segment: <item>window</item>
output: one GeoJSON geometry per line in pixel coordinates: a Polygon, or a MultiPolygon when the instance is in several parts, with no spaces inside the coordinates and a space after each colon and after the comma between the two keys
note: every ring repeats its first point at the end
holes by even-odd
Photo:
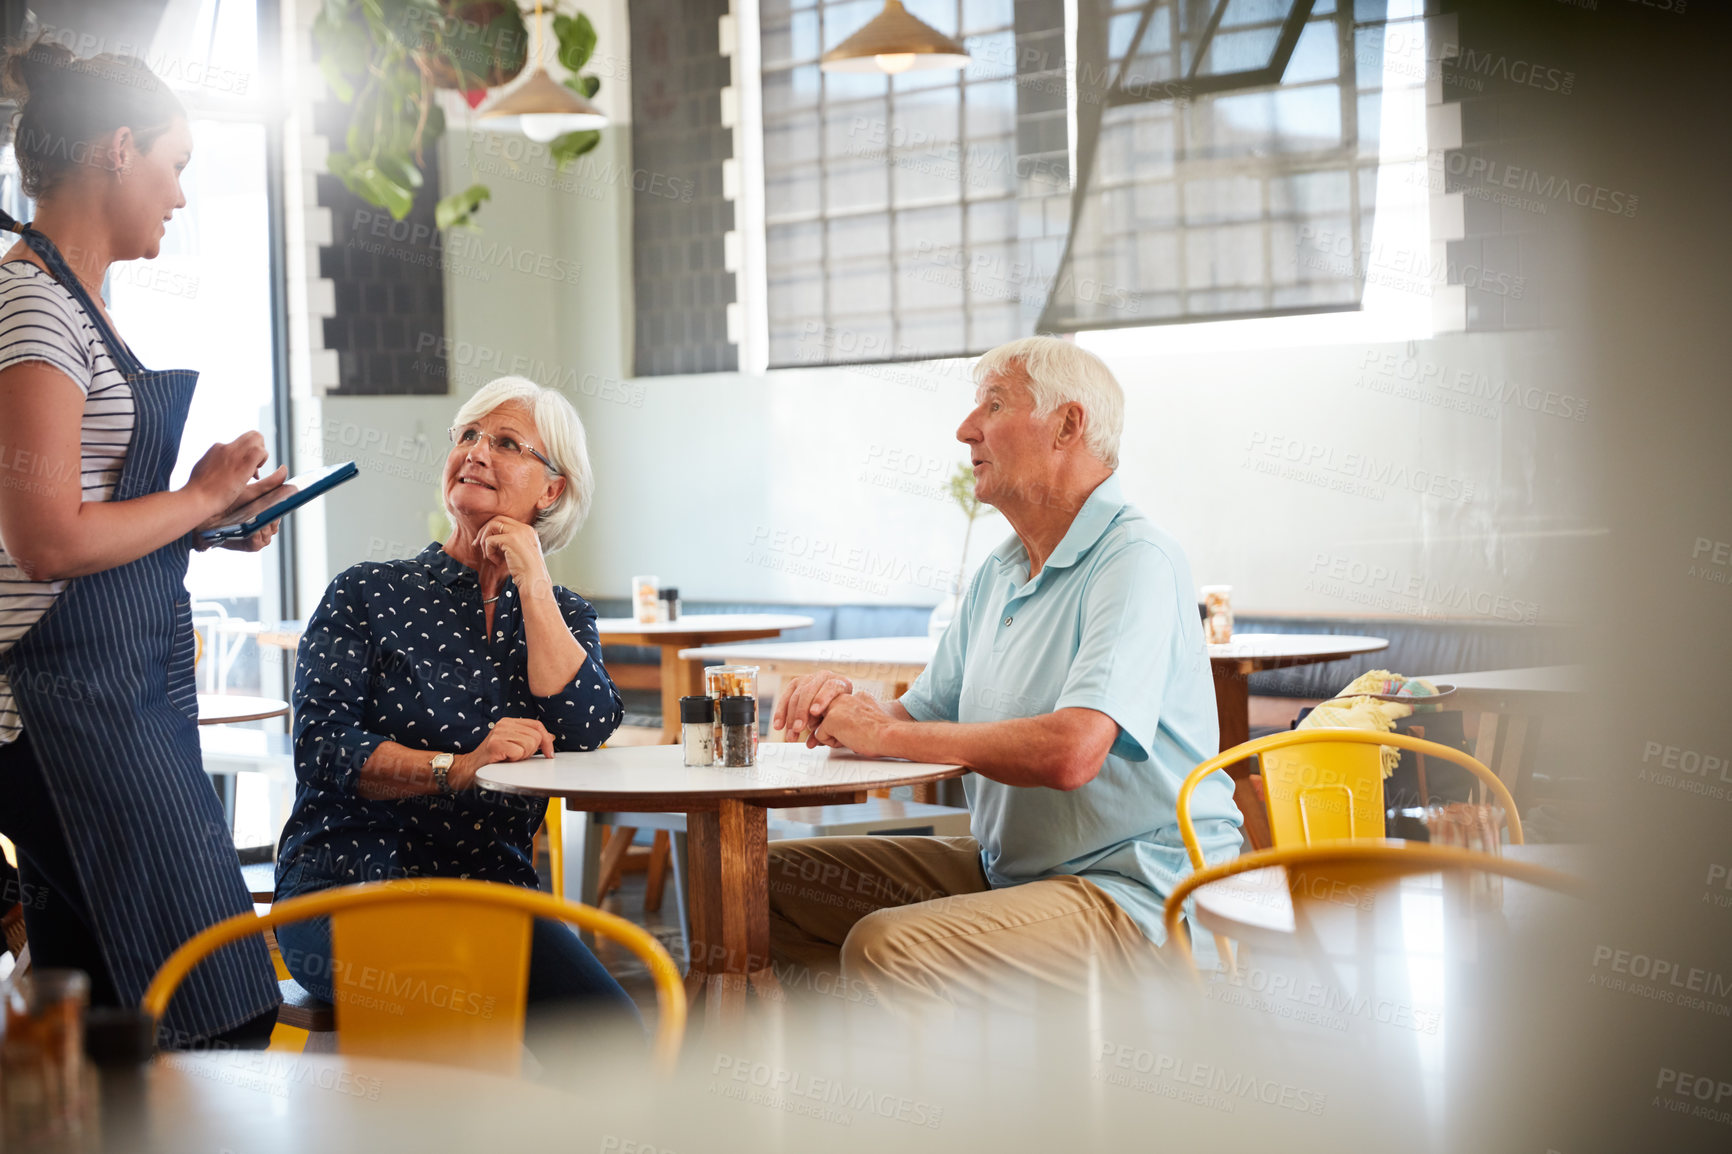
{"type": "MultiPolygon", "coordinates": [[[[209,446],[257,428],[264,433],[276,467],[274,348],[266,120],[259,77],[259,19],[253,3],[202,1],[168,13],[144,59],[186,104],[194,143],[193,160],[182,175],[186,205],[168,226],[157,258],[112,266],[106,287],[111,314],[141,360],[149,368],[193,368],[200,372],[172,483],[179,486],[209,446]]],[[[280,669],[261,667],[256,646],[240,632],[225,632],[220,620],[254,621],[279,618],[278,562],[282,538],[261,554],[216,549],[192,555],[187,582],[204,647],[197,673],[201,691],[278,692],[280,669]]]]}
{"type": "Polygon", "coordinates": [[[894,77],[822,73],[819,55],[878,14],[881,0],[765,0],[760,11],[770,366],[925,358],[980,351],[1023,332],[1035,319],[1016,284],[1028,262],[1023,248],[1030,210],[1042,232],[1047,194],[1066,191],[1061,4],[1016,4],[1011,0],[945,0],[907,5],[912,13],[946,31],[959,30],[975,61],[964,72],[913,72],[894,77]],[[1040,84],[1019,85],[1019,79],[1040,78],[1038,55],[1018,52],[1044,35],[1050,71],[1040,84]]]}
{"type": "Polygon", "coordinates": [[[878,0],[763,0],[760,16],[767,313],[771,367],[968,356],[1025,334],[1359,309],[1378,190],[1385,0],[938,0],[909,10],[965,42],[973,61],[963,73],[908,73],[893,77],[821,73],[818,56],[877,14],[878,0]]]}
{"type": "Polygon", "coordinates": [[[1340,0],[1118,0],[1097,19],[1079,19],[1079,77],[1103,76],[1100,86],[1081,86],[1078,202],[1066,258],[1039,324],[1047,332],[1358,308],[1365,273],[1359,254],[1371,227],[1377,179],[1383,2],[1340,0]],[[1324,234],[1340,241],[1318,260],[1313,240],[1324,234]]]}

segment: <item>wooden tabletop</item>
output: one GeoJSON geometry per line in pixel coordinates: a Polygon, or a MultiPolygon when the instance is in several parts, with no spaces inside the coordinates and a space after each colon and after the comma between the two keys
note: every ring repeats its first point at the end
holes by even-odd
{"type": "Polygon", "coordinates": [[[641,623],[632,618],[598,618],[597,625],[602,641],[615,644],[688,645],[735,637],[754,637],[773,636],[787,630],[809,627],[815,623],[812,618],[794,614],[690,614],[669,622],[641,623]]]}
{"type": "Polygon", "coordinates": [[[505,792],[564,797],[569,808],[605,811],[705,811],[726,798],[777,807],[809,804],[817,798],[935,781],[962,775],[961,766],[863,758],[846,751],[824,748],[808,749],[801,743],[761,743],[755,767],[684,767],[682,749],[672,745],[610,747],[599,750],[485,766],[476,773],[476,785],[505,792]]]}
{"type": "Polygon", "coordinates": [[[199,693],[198,698],[199,713],[198,724],[202,726],[225,724],[282,717],[290,712],[289,702],[280,699],[234,694],[209,694],[199,693]]]}
{"type": "Polygon", "coordinates": [[[689,660],[719,660],[731,663],[754,664],[767,674],[788,674],[830,669],[858,679],[900,682],[911,681],[932,662],[938,640],[927,636],[912,637],[880,637],[792,642],[736,642],[682,650],[679,657],[689,660]]]}
{"type": "Polygon", "coordinates": [[[1456,687],[1448,708],[1496,712],[1526,711],[1565,702],[1587,688],[1586,668],[1578,665],[1551,666],[1459,673],[1428,675],[1425,680],[1449,683],[1456,687]]]}
{"type": "Polygon", "coordinates": [[[1241,674],[1329,661],[1388,648],[1388,639],[1359,635],[1268,633],[1235,633],[1228,643],[1208,645],[1211,662],[1214,667],[1232,666],[1241,674]]]}
{"type": "MultiPolygon", "coordinates": [[[[878,674],[878,679],[891,680],[893,674],[929,665],[938,641],[929,637],[876,637],[798,642],[731,643],[681,651],[680,657],[783,666],[789,671],[807,668],[830,668],[849,674],[856,668],[887,671],[878,674]]],[[[1208,646],[1211,662],[1240,667],[1244,673],[1332,660],[1387,648],[1388,639],[1355,635],[1263,633],[1241,633],[1227,643],[1208,646]]]]}

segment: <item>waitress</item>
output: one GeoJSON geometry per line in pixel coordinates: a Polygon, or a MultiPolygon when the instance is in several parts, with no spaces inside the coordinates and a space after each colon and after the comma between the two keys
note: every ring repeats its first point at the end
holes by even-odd
{"type": "MultiPolygon", "coordinates": [[[[0,214],[0,224],[21,236],[0,260],[0,830],[19,850],[23,884],[44,894],[23,911],[34,964],[86,970],[94,1003],[137,1006],[153,974],[172,951],[203,928],[253,907],[216,793],[203,772],[196,726],[193,631],[184,580],[197,530],[281,482],[283,470],[252,482],[268,454],[257,431],[209,449],[181,489],[169,489],[197,373],[145,370],[115,331],[99,296],[110,263],[157,256],[168,218],[185,203],[178,179],[192,152],[186,112],[168,88],[136,59],[108,55],[80,60],[59,46],[40,41],[5,59],[4,88],[18,106],[14,146],[25,192],[38,202],[32,227],[0,214]]],[[[264,941],[254,938],[213,956],[193,971],[170,1005],[160,1038],[165,1046],[265,1045],[280,997],[264,941]]],[[[276,532],[274,524],[240,545],[260,550],[276,532]]]]}

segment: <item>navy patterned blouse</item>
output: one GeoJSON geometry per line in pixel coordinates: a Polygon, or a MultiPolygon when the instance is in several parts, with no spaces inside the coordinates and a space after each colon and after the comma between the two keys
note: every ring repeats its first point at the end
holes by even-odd
{"type": "Polygon", "coordinates": [[[528,655],[518,591],[508,577],[496,603],[492,635],[487,635],[477,574],[433,543],[412,559],[357,564],[335,578],[300,641],[294,689],[294,745],[298,784],[295,806],[283,832],[277,868],[278,899],[339,884],[409,876],[461,877],[535,887],[531,839],[545,816],[546,800],[471,788],[448,798],[436,794],[370,801],[356,794],[361,769],[378,745],[388,740],[416,749],[457,754],[475,749],[496,721],[513,716],[537,719],[550,731],[557,751],[594,750],[606,740],[623,718],[622,700],[601,664],[595,610],[579,596],[556,585],[555,595],[565,620],[590,657],[563,694],[543,698],[530,693],[528,655]]]}

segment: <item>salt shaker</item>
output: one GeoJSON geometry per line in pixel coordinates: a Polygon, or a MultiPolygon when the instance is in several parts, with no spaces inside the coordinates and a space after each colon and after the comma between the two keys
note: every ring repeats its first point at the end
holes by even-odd
{"type": "Polygon", "coordinates": [[[707,695],[681,696],[680,703],[681,729],[684,763],[688,767],[713,765],[715,758],[714,732],[715,710],[715,699],[707,695]]]}

